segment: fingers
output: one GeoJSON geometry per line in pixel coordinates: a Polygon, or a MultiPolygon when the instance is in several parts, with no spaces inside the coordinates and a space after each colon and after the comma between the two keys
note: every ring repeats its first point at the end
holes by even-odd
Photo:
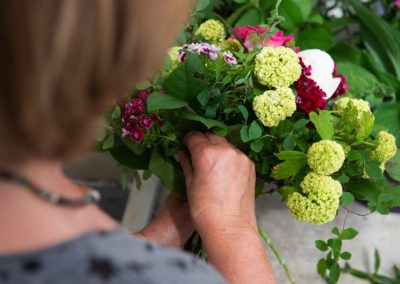
{"type": "Polygon", "coordinates": [[[197,149],[202,146],[206,146],[210,144],[210,143],[207,137],[204,133],[197,131],[191,131],[184,137],[183,142],[191,153],[197,149]]]}
{"type": "Polygon", "coordinates": [[[179,152],[176,157],[176,159],[180,164],[182,168],[185,178],[186,184],[187,186],[191,184],[193,177],[193,169],[191,163],[189,159],[183,152],[179,152]]]}
{"type": "Polygon", "coordinates": [[[205,133],[205,135],[211,144],[222,144],[227,143],[227,140],[223,137],[213,134],[214,133],[212,133],[209,132],[205,133]]]}

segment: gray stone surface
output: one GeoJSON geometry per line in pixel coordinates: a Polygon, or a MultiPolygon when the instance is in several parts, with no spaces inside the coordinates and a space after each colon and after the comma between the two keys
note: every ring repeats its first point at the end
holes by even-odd
{"type": "MultiPolygon", "coordinates": [[[[321,280],[316,271],[316,262],[324,255],[314,247],[314,240],[319,239],[328,239],[331,235],[330,229],[335,226],[342,227],[347,212],[342,208],[334,222],[323,225],[314,225],[300,222],[292,218],[285,204],[281,203],[278,194],[261,196],[257,201],[257,214],[259,225],[265,229],[287,263],[298,284],[313,284],[326,283],[321,280]]],[[[350,249],[353,254],[351,262],[352,266],[366,271],[373,268],[373,254],[375,247],[380,251],[382,266],[381,272],[387,275],[392,275],[392,267],[395,263],[400,267],[400,248],[398,244],[400,239],[400,214],[391,214],[387,216],[373,214],[366,217],[362,217],[355,215],[349,215],[346,226],[352,226],[360,232],[356,239],[344,242],[343,249],[350,249]]],[[[267,247],[269,256],[280,283],[289,283],[282,268],[267,247]]],[[[344,274],[339,283],[349,284],[368,283],[344,274]]],[[[360,213],[367,213],[366,208],[354,203],[351,210],[360,213]]]]}

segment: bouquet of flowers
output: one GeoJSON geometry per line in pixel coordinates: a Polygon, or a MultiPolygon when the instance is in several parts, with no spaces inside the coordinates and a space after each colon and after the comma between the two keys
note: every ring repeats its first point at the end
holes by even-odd
{"type": "MultiPolygon", "coordinates": [[[[225,137],[255,162],[257,175],[257,196],[265,192],[265,183],[273,185],[269,192],[279,192],[294,218],[314,224],[322,224],[334,220],[340,205],[346,208],[356,199],[368,200],[369,210],[387,214],[390,207],[398,204],[400,197],[384,178],[385,164],[396,154],[397,148],[394,136],[381,126],[374,125],[374,116],[367,101],[352,98],[346,94],[347,89],[346,78],[336,71],[336,65],[328,53],[318,49],[300,50],[296,46],[292,35],[286,35],[272,27],[249,26],[232,29],[220,20],[210,19],[198,26],[188,28],[185,44],[171,48],[163,68],[150,81],[139,84],[131,94],[115,106],[107,116],[107,133],[100,138],[102,149],[108,151],[123,167],[135,170],[144,170],[143,178],[156,174],[167,187],[173,190],[184,190],[184,177],[174,155],[184,148],[180,140],[190,130],[210,131],[225,137]]],[[[317,246],[329,254],[317,264],[320,274],[324,277],[327,270],[335,270],[339,258],[349,259],[348,252],[341,253],[341,240],[354,238],[357,233],[351,228],[340,231],[335,227],[333,233],[338,236],[327,241],[318,241],[317,246]]]]}

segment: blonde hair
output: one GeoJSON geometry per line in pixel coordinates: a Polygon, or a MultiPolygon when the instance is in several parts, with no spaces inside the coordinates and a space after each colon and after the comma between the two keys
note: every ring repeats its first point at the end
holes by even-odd
{"type": "Polygon", "coordinates": [[[96,123],[99,117],[116,97],[125,94],[133,88],[134,84],[150,75],[160,64],[167,48],[171,45],[180,27],[187,18],[192,1],[186,0],[11,0],[1,0],[0,5],[0,165],[13,165],[37,158],[56,159],[69,159],[88,149],[91,144],[96,123]]]}

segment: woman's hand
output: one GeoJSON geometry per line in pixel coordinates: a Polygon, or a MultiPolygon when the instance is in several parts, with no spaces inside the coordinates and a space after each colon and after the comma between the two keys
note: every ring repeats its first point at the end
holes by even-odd
{"type": "Polygon", "coordinates": [[[207,238],[226,233],[231,235],[236,233],[240,234],[244,230],[249,230],[257,232],[254,200],[255,192],[255,168],[253,163],[248,157],[228,143],[225,138],[214,135],[210,133],[191,132],[185,136],[184,141],[191,155],[191,162],[185,154],[180,153],[177,158],[181,164],[185,175],[186,180],[187,194],[190,207],[190,211],[195,228],[203,238],[207,238]]]}
{"type": "Polygon", "coordinates": [[[183,248],[186,243],[194,231],[194,228],[191,219],[187,201],[184,201],[182,194],[175,192],[171,192],[167,198],[163,207],[155,219],[143,229],[135,234],[136,236],[144,238],[148,240],[156,242],[162,245],[179,248],[183,248]]]}
{"type": "Polygon", "coordinates": [[[194,226],[201,236],[206,250],[209,262],[215,266],[230,284],[250,283],[255,284],[276,283],[276,281],[257,230],[255,214],[255,168],[253,163],[242,153],[231,145],[223,138],[209,133],[191,132],[185,137],[184,141],[191,155],[191,162],[182,152],[177,158],[181,164],[185,175],[190,211],[194,226]]]}

